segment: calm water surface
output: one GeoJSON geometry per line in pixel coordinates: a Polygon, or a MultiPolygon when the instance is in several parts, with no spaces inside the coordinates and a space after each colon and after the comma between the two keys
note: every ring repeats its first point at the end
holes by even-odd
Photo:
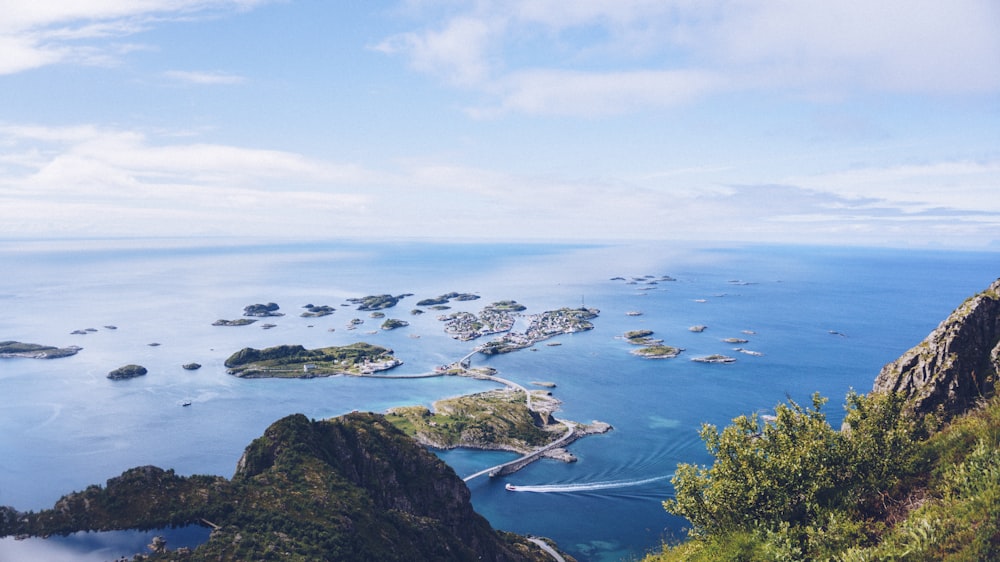
{"type": "MultiPolygon", "coordinates": [[[[114,477],[130,467],[151,464],[189,474],[231,475],[243,448],[276,419],[298,411],[319,419],[358,410],[375,411],[486,390],[493,384],[463,379],[377,380],[339,377],[302,380],[239,380],[224,373],[223,360],[240,348],[292,344],[316,347],[364,341],[393,348],[404,363],[398,372],[419,374],[467,353],[478,342],[458,342],[445,335],[435,311],[411,316],[416,301],[453,291],[478,293],[481,300],[452,303],[453,309],[475,312],[495,300],[516,299],[532,313],[581,304],[602,309],[595,329],[507,355],[475,359],[517,382],[552,381],[565,419],[612,423],[614,432],[581,440],[569,447],[579,462],[541,461],[507,478],[470,481],[475,507],[499,529],[551,537],[582,561],[627,560],[682,534],[684,522],[663,512],[660,502],[671,494],[669,479],[678,462],[708,462],[697,432],[702,422],[724,424],[741,413],[766,412],[788,397],[805,402],[815,390],[831,399],[825,410],[837,425],[848,389],[868,390],[880,367],[919,341],[967,297],[985,288],[1000,272],[998,254],[787,247],[676,248],[671,246],[443,245],[328,243],[265,244],[0,242],[5,273],[0,285],[0,339],[85,348],[74,357],[47,361],[16,359],[0,360],[0,503],[24,510],[50,508],[61,495],[114,477]],[[414,293],[386,314],[411,323],[390,333],[377,330],[381,321],[341,304],[348,298],[383,293],[414,293]],[[646,360],[633,356],[621,333],[642,328],[685,351],[673,360],[646,360]],[[276,301],[286,315],[243,327],[212,327],[214,320],[240,318],[244,305],[276,301]],[[128,362],[147,366],[149,375],[126,381],[108,381],[107,372],[128,362]],[[303,304],[332,305],[338,312],[323,318],[300,318],[303,304]],[[734,364],[699,364],[689,359],[717,352],[738,358],[734,364]],[[750,340],[741,346],[763,355],[745,355],[721,340],[731,336],[750,340]],[[533,491],[513,493],[503,489],[507,481],[533,491]],[[366,320],[358,330],[345,329],[354,317],[366,320]],[[180,368],[191,361],[204,365],[195,372],[180,368]],[[677,279],[650,284],[646,275],[677,279]],[[709,326],[702,334],[687,330],[693,324],[709,326]]],[[[512,457],[505,453],[457,450],[439,453],[462,477],[512,457]]]]}

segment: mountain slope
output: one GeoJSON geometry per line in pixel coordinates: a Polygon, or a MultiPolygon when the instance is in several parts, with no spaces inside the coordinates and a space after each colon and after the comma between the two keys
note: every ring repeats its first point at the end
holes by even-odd
{"type": "Polygon", "coordinates": [[[84,530],[161,527],[210,521],[215,528],[208,542],[191,552],[154,555],[151,560],[234,561],[262,560],[401,561],[438,560],[511,562],[552,560],[537,545],[520,536],[496,531],[471,507],[469,490],[452,469],[376,414],[356,413],[330,420],[312,421],[299,413],[277,421],[247,447],[231,480],[207,476],[182,477],[155,467],[138,467],[109,480],[106,487],[96,486],[62,497],[53,509],[35,513],[20,513],[11,508],[0,508],[0,535],[46,535],[84,530]]]}

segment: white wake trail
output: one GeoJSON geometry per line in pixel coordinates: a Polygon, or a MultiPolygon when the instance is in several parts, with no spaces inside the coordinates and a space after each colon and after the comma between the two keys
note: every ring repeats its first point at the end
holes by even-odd
{"type": "Polygon", "coordinates": [[[509,491],[522,492],[547,493],[571,493],[620,488],[631,487],[664,480],[671,478],[673,474],[655,477],[642,479],[596,482],[559,485],[515,485],[513,489],[508,488],[509,491]]]}

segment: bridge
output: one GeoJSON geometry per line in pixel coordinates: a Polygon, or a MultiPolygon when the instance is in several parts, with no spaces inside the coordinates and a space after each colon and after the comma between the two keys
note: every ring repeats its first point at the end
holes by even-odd
{"type": "Polygon", "coordinates": [[[517,471],[538,459],[547,451],[551,449],[563,446],[575,440],[576,434],[575,426],[569,422],[562,420],[558,420],[566,426],[567,430],[565,434],[557,440],[514,460],[485,469],[463,478],[463,482],[468,482],[483,475],[489,475],[489,477],[493,477],[505,475],[513,473],[517,471]]]}

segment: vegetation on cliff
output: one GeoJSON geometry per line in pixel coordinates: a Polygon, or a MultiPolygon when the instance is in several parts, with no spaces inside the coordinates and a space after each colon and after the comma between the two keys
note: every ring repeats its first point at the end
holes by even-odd
{"type": "Polygon", "coordinates": [[[691,521],[689,540],[648,556],[646,562],[689,560],[834,560],[971,561],[1000,559],[1000,520],[996,506],[1000,504],[1000,400],[996,396],[996,377],[1000,344],[1000,280],[984,292],[968,300],[922,342],[882,370],[870,395],[848,394],[845,421],[839,432],[830,426],[820,408],[826,400],[814,395],[812,409],[793,403],[778,406],[772,421],[763,421],[757,415],[739,417],[721,431],[710,425],[703,426],[702,437],[716,461],[709,467],[680,464],[673,480],[677,497],[663,502],[666,509],[691,521]]]}
{"type": "Polygon", "coordinates": [[[53,509],[35,513],[19,513],[10,507],[0,509],[0,535],[47,535],[88,529],[153,528],[210,521],[215,527],[208,542],[187,555],[174,552],[151,555],[150,560],[232,561],[245,560],[339,561],[344,560],[484,560],[502,562],[549,560],[546,554],[524,537],[494,531],[486,520],[472,510],[469,491],[452,469],[376,414],[357,413],[331,420],[311,421],[299,413],[277,421],[247,447],[232,480],[211,476],[182,477],[154,467],[139,467],[109,480],[106,487],[93,486],[60,499],[53,509]]]}
{"type": "Polygon", "coordinates": [[[701,433],[716,460],[712,467],[680,466],[674,479],[676,498],[665,501],[666,510],[687,517],[692,524],[689,540],[647,557],[644,562],[751,560],[835,560],[974,561],[1000,558],[1000,523],[995,506],[1000,505],[1000,400],[991,399],[938,431],[906,414],[903,394],[870,394],[848,396],[846,430],[838,432],[826,424],[818,399],[811,410],[792,403],[778,407],[776,421],[764,424],[754,416],[741,416],[721,432],[709,425],[701,433]]]}

